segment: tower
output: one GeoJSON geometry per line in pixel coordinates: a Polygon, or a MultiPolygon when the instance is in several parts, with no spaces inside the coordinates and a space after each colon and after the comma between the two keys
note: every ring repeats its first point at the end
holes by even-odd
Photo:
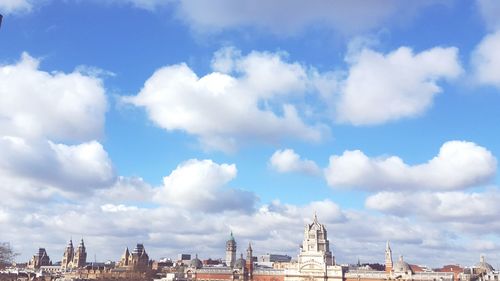
{"type": "Polygon", "coordinates": [[[73,263],[73,267],[76,268],[82,268],[86,266],[86,259],[87,255],[86,250],[84,243],[83,238],[82,238],[78,247],[74,254],[73,263]]]}
{"type": "Polygon", "coordinates": [[[252,279],[253,271],[253,251],[251,245],[251,243],[249,242],[247,250],[246,265],[247,271],[248,269],[248,275],[249,279],[252,279]]]}
{"type": "Polygon", "coordinates": [[[230,238],[226,243],[226,265],[233,268],[236,260],[236,255],[237,245],[232,232],[231,230],[230,238]]]}
{"type": "Polygon", "coordinates": [[[65,270],[72,267],[72,263],[74,255],[74,249],[73,244],[71,238],[64,252],[63,257],[61,263],[61,267],[64,271],[65,270]]]}
{"type": "Polygon", "coordinates": [[[310,224],[306,224],[304,232],[304,238],[299,257],[299,263],[304,265],[307,264],[312,263],[311,266],[316,267],[321,265],[326,266],[334,265],[335,261],[331,251],[329,247],[329,241],[327,237],[327,233],[326,229],[324,225],[319,223],[318,220],[316,213],[313,218],[313,222],[310,224]]]}
{"type": "Polygon", "coordinates": [[[129,265],[129,259],[130,253],[128,247],[127,247],[122,257],[120,262],[120,266],[125,267],[129,265]]]}
{"type": "Polygon", "coordinates": [[[392,252],[389,243],[389,241],[388,240],[386,244],[385,255],[385,271],[388,273],[390,273],[393,267],[392,252]]]}

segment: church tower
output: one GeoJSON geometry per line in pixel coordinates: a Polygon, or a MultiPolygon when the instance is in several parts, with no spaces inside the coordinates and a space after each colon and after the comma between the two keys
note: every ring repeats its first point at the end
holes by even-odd
{"type": "Polygon", "coordinates": [[[233,234],[231,231],[230,238],[226,243],[226,259],[225,261],[227,266],[231,267],[235,267],[234,266],[236,259],[236,252],[237,248],[235,239],[234,238],[233,234]]]}
{"type": "Polygon", "coordinates": [[[253,259],[253,252],[250,241],[247,249],[246,266],[246,267],[248,271],[248,276],[250,280],[252,279],[253,271],[253,264],[254,266],[253,259]]]}
{"type": "Polygon", "coordinates": [[[389,242],[388,240],[386,244],[385,255],[385,269],[386,273],[390,273],[393,267],[392,252],[391,248],[390,247],[389,242]]]}
{"type": "Polygon", "coordinates": [[[73,244],[71,238],[64,252],[63,257],[61,263],[61,267],[64,271],[65,270],[72,267],[72,263],[74,255],[74,249],[73,244]]]}
{"type": "Polygon", "coordinates": [[[82,268],[86,266],[86,259],[87,255],[86,250],[83,239],[82,239],[74,255],[73,262],[73,267],[76,268],[82,268]]]}

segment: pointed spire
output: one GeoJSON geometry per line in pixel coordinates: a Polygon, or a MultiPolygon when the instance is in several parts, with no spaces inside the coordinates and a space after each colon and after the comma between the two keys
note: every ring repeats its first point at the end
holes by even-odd
{"type": "Polygon", "coordinates": [[[390,244],[389,245],[389,240],[387,240],[386,245],[386,251],[391,251],[390,244]]]}
{"type": "Polygon", "coordinates": [[[248,246],[247,251],[252,251],[251,242],[249,242],[248,246]]]}
{"type": "Polygon", "coordinates": [[[314,211],[314,216],[313,221],[314,223],[318,223],[318,220],[316,211],[314,211]]]}

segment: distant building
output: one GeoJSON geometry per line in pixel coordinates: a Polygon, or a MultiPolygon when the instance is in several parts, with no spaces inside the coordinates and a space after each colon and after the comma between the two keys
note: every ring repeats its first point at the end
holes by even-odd
{"type": "Polygon", "coordinates": [[[273,254],[264,254],[266,255],[262,255],[258,258],[258,262],[262,262],[266,263],[271,262],[290,262],[292,258],[290,258],[292,257],[287,255],[273,254]]]}
{"type": "Polygon", "coordinates": [[[236,256],[237,244],[235,240],[232,232],[231,231],[230,238],[226,243],[226,258],[225,260],[226,266],[231,267],[235,266],[236,256]]]}
{"type": "Polygon", "coordinates": [[[191,260],[191,254],[190,254],[180,253],[182,254],[178,254],[177,259],[177,261],[181,261],[181,262],[185,263],[191,260]]]}
{"type": "Polygon", "coordinates": [[[149,257],[146,252],[143,244],[137,244],[134,250],[130,254],[128,247],[126,249],[119,263],[118,267],[126,270],[133,271],[147,271],[150,267],[149,257]]]}
{"type": "Polygon", "coordinates": [[[61,270],[67,270],[79,268],[83,268],[86,266],[86,262],[87,254],[83,239],[82,238],[78,247],[75,252],[71,238],[64,252],[63,257],[61,263],[61,270]]]}
{"type": "Polygon", "coordinates": [[[28,268],[37,269],[38,269],[42,266],[48,266],[52,265],[52,264],[48,255],[45,249],[46,248],[39,248],[38,253],[34,255],[33,256],[29,262],[28,264],[28,268]]]}

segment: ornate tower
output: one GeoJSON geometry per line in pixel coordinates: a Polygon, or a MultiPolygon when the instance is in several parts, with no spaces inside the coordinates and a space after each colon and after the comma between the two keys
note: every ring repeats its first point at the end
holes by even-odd
{"type": "Polygon", "coordinates": [[[76,251],[75,252],[73,260],[73,267],[76,268],[82,268],[86,266],[86,259],[87,255],[86,250],[83,239],[82,239],[76,251]]]}
{"type": "Polygon", "coordinates": [[[388,240],[386,244],[385,255],[385,271],[388,273],[390,273],[393,267],[392,252],[392,251],[390,247],[389,242],[388,240]]]}
{"type": "Polygon", "coordinates": [[[253,273],[253,264],[254,266],[253,259],[253,251],[251,245],[251,243],[249,242],[247,250],[246,265],[247,271],[248,269],[248,275],[249,279],[252,279],[253,273]]]}
{"type": "Polygon", "coordinates": [[[327,232],[325,226],[319,223],[316,213],[313,218],[313,222],[310,224],[306,224],[304,232],[304,239],[299,256],[299,267],[311,263],[312,268],[320,266],[327,266],[334,265],[335,261],[331,251],[329,247],[329,241],[327,237],[327,232]]]}
{"type": "Polygon", "coordinates": [[[237,245],[232,232],[231,230],[230,238],[226,243],[226,265],[233,268],[236,260],[236,255],[237,245]]]}
{"type": "Polygon", "coordinates": [[[61,268],[64,270],[65,270],[72,267],[72,263],[74,255],[74,249],[73,244],[71,238],[64,252],[61,264],[61,268]]]}

